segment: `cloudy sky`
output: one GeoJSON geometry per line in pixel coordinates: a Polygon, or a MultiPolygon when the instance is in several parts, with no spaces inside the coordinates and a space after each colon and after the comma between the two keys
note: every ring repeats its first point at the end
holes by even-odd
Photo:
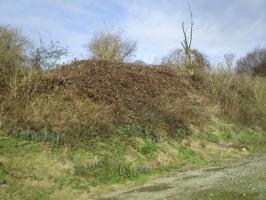
{"type": "MultiPolygon", "coordinates": [[[[150,63],[154,62],[180,46],[182,35],[181,23],[184,21],[189,25],[189,14],[186,0],[73,0],[0,0],[0,23],[3,25],[9,24],[21,28],[23,33],[37,43],[39,36],[46,40],[57,40],[69,48],[71,58],[86,58],[88,55],[84,46],[96,30],[106,27],[124,31],[124,36],[132,40],[136,40],[138,44],[138,49],[136,59],[150,63]]],[[[194,28],[194,37],[192,46],[207,55],[209,59],[215,61],[223,57],[223,54],[229,52],[235,53],[239,57],[256,47],[266,46],[266,0],[190,0],[191,7],[193,12],[195,25],[194,28]]]]}

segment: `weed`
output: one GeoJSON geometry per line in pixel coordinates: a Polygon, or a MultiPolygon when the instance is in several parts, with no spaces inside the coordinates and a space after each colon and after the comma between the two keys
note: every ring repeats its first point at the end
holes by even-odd
{"type": "Polygon", "coordinates": [[[186,129],[179,128],[181,129],[177,129],[175,133],[175,140],[179,142],[180,142],[191,133],[186,129]]]}
{"type": "Polygon", "coordinates": [[[158,148],[155,144],[148,140],[146,140],[144,144],[140,149],[140,152],[144,155],[148,155],[153,154],[158,151],[159,148],[158,148]]]}
{"type": "Polygon", "coordinates": [[[95,186],[99,184],[115,183],[120,182],[127,179],[130,179],[138,177],[142,174],[145,174],[149,172],[149,171],[146,167],[142,166],[134,166],[132,162],[127,162],[121,154],[125,153],[117,152],[116,156],[111,155],[107,154],[102,155],[102,156],[96,164],[92,167],[91,165],[81,164],[75,165],[74,170],[74,175],[88,178],[93,177],[93,180],[90,181],[90,185],[95,186]]]}
{"type": "Polygon", "coordinates": [[[138,137],[136,136],[147,137],[149,134],[150,130],[148,128],[142,127],[139,125],[134,123],[129,125],[118,126],[115,131],[118,135],[125,135],[131,137],[138,137]]]}
{"type": "Polygon", "coordinates": [[[238,138],[240,142],[240,143],[245,144],[251,144],[249,145],[260,143],[266,143],[266,137],[265,133],[255,131],[247,129],[248,130],[243,131],[239,134],[239,138],[238,138]]]}
{"type": "Polygon", "coordinates": [[[196,153],[192,150],[184,146],[181,146],[179,149],[179,156],[180,156],[182,160],[188,160],[190,161],[195,157],[196,153]]]}
{"type": "Polygon", "coordinates": [[[189,148],[182,145],[179,149],[179,156],[182,162],[186,163],[187,162],[192,163],[196,165],[203,165],[207,163],[207,161],[202,158],[201,155],[197,154],[196,153],[196,152],[189,148]]]}
{"type": "Polygon", "coordinates": [[[5,183],[5,181],[6,183],[5,178],[8,174],[8,173],[5,167],[4,163],[0,162],[0,185],[5,183]]]}
{"type": "Polygon", "coordinates": [[[219,137],[215,132],[215,131],[209,128],[205,130],[203,137],[204,137],[204,141],[207,141],[213,143],[219,143],[220,138],[219,137]]]}
{"type": "Polygon", "coordinates": [[[227,142],[233,142],[234,140],[234,139],[233,135],[229,132],[223,132],[221,135],[222,139],[227,142]]]}
{"type": "Polygon", "coordinates": [[[48,142],[54,145],[59,145],[64,144],[64,136],[63,134],[51,132],[46,129],[44,129],[40,131],[34,131],[30,129],[24,131],[20,129],[15,129],[11,135],[18,139],[20,139],[28,141],[44,142],[48,142]]]}

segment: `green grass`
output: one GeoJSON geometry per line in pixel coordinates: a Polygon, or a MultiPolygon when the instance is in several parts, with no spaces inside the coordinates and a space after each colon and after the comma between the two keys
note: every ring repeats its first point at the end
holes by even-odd
{"type": "MultiPolygon", "coordinates": [[[[2,199],[34,199],[38,200],[51,199],[57,199],[53,196],[69,196],[65,199],[75,199],[75,195],[79,195],[75,191],[75,186],[77,182],[73,181],[74,177],[72,174],[71,164],[66,160],[62,161],[62,153],[57,152],[53,152],[53,148],[38,143],[20,140],[8,137],[0,137],[0,193],[2,199]],[[64,194],[68,191],[68,195],[64,194]]],[[[78,184],[82,184],[83,180],[78,180],[78,184]]]]}
{"type": "Polygon", "coordinates": [[[220,139],[219,135],[215,132],[215,130],[209,128],[205,130],[204,134],[203,138],[204,136],[204,140],[205,140],[212,143],[219,143],[220,139]]]}
{"type": "Polygon", "coordinates": [[[195,165],[200,166],[206,164],[207,164],[207,162],[201,155],[196,153],[196,152],[189,148],[185,146],[181,146],[179,149],[179,155],[180,159],[183,163],[184,164],[191,163],[195,165]]]}
{"type": "Polygon", "coordinates": [[[138,136],[143,137],[147,137],[149,135],[150,131],[150,129],[145,127],[143,127],[135,123],[132,124],[119,126],[115,129],[115,132],[119,135],[123,135],[131,137],[138,136]]]}
{"type": "Polygon", "coordinates": [[[175,140],[178,142],[180,142],[185,138],[190,135],[190,132],[188,130],[180,128],[181,129],[177,129],[174,135],[175,136],[175,140]]]}
{"type": "MultiPolygon", "coordinates": [[[[138,136],[134,136],[127,137],[119,135],[111,140],[103,138],[94,142],[93,146],[81,145],[77,146],[54,145],[54,141],[44,141],[40,142],[34,139],[28,139],[24,137],[0,137],[0,195],[4,199],[79,199],[81,193],[89,192],[93,187],[118,183],[122,183],[129,180],[145,180],[148,176],[174,170],[185,170],[187,166],[192,166],[197,167],[213,163],[220,163],[226,156],[231,157],[227,153],[222,151],[210,152],[203,146],[201,150],[206,152],[209,158],[204,157],[200,152],[189,145],[182,144],[181,140],[174,138],[167,143],[155,143],[150,140],[138,136]],[[159,160],[166,159],[166,162],[159,162],[159,160]]],[[[222,142],[238,145],[246,145],[249,152],[256,152],[259,146],[265,148],[266,134],[261,131],[253,131],[249,129],[226,123],[218,123],[216,128],[208,128],[203,132],[206,145],[211,144],[218,145],[222,142]]],[[[182,132],[177,135],[182,135],[183,131],[182,132]]]]}
{"type": "Polygon", "coordinates": [[[152,142],[148,140],[145,140],[145,144],[144,142],[143,146],[141,146],[140,151],[143,155],[149,155],[153,154],[158,151],[158,147],[152,142]]]}

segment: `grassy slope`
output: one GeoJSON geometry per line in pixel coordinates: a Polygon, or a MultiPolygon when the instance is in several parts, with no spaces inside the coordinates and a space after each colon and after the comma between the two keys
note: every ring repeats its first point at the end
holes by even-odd
{"type": "Polygon", "coordinates": [[[217,164],[224,160],[237,158],[259,150],[266,141],[266,134],[262,132],[249,130],[217,120],[210,122],[215,116],[226,117],[232,121],[244,124],[250,127],[257,127],[265,128],[266,98],[264,78],[255,77],[236,76],[227,71],[210,74],[201,72],[193,78],[182,72],[177,73],[163,66],[145,67],[132,64],[92,60],[79,62],[44,73],[37,72],[25,73],[19,81],[18,87],[12,88],[7,93],[3,93],[0,108],[0,197],[4,199],[87,199],[97,187],[133,180],[144,180],[149,176],[172,170],[185,170],[189,168],[217,164]]]}
{"type": "Polygon", "coordinates": [[[91,150],[86,147],[73,148],[63,147],[53,147],[51,143],[44,143],[33,141],[29,141],[7,137],[0,137],[0,198],[6,199],[86,199],[92,195],[96,185],[96,193],[101,190],[102,186],[108,184],[121,183],[128,180],[142,180],[146,178],[150,175],[154,175],[159,173],[178,169],[182,170],[193,167],[197,167],[205,165],[213,165],[223,160],[238,158],[258,151],[259,147],[263,147],[266,141],[266,134],[258,131],[253,131],[233,125],[218,121],[211,127],[207,128],[204,134],[192,135],[190,138],[184,139],[182,143],[174,140],[165,142],[155,143],[138,138],[134,138],[135,144],[120,136],[112,141],[108,140],[103,140],[95,145],[91,150]]]}

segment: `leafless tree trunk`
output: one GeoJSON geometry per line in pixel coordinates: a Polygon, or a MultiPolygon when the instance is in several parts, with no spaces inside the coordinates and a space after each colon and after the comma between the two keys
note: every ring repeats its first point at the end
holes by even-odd
{"type": "Polygon", "coordinates": [[[186,30],[185,31],[185,26],[183,21],[182,24],[182,29],[184,37],[184,39],[181,43],[184,50],[186,54],[186,58],[188,62],[187,62],[186,66],[192,75],[194,74],[194,63],[193,63],[191,47],[193,36],[193,26],[194,24],[193,19],[193,15],[191,9],[191,7],[189,1],[188,2],[188,6],[190,14],[191,23],[190,24],[190,31],[188,34],[186,30]]]}

